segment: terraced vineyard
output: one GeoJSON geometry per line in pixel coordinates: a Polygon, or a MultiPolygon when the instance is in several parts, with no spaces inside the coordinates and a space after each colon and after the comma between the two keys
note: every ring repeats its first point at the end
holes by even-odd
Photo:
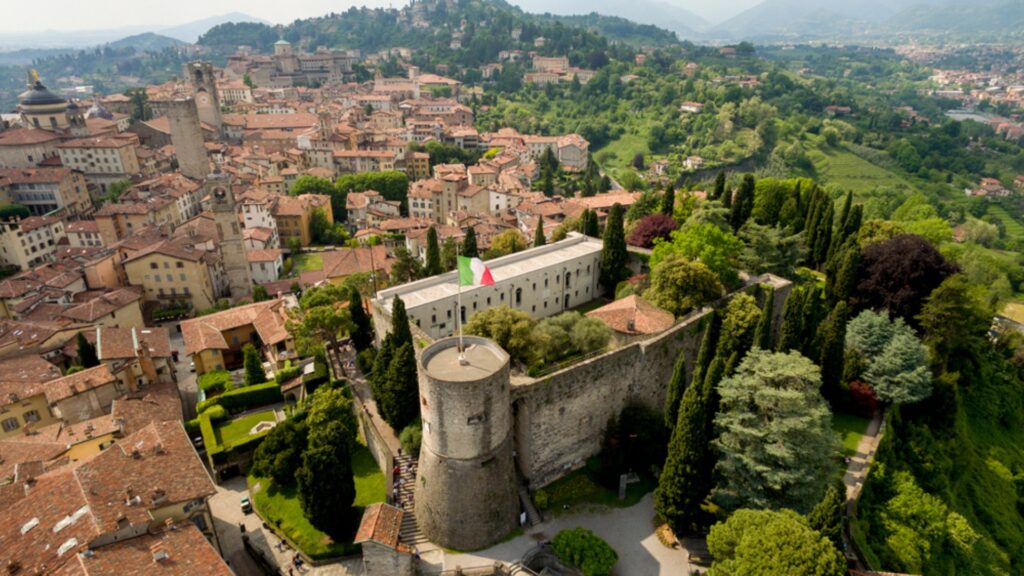
{"type": "Polygon", "coordinates": [[[998,204],[992,204],[988,207],[987,214],[1000,220],[1004,227],[1008,238],[1016,240],[1024,238],[1024,225],[1016,219],[1002,206],[998,204]]]}

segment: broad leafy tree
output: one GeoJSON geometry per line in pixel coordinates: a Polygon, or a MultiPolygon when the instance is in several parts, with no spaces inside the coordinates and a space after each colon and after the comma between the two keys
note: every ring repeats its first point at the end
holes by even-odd
{"type": "Polygon", "coordinates": [[[674,253],[688,260],[701,262],[717,275],[722,284],[728,287],[738,282],[738,271],[743,243],[730,232],[725,231],[714,224],[707,222],[693,225],[688,224],[671,234],[671,241],[662,242],[655,246],[650,265],[654,267],[674,253]]]}
{"type": "Polygon", "coordinates": [[[694,262],[677,255],[672,255],[660,262],[654,268],[651,275],[651,286],[643,295],[656,305],[678,316],[682,316],[695,308],[721,297],[724,293],[724,288],[716,275],[702,262],[694,262]]]}
{"type": "Polygon", "coordinates": [[[493,340],[510,354],[514,358],[525,361],[533,354],[531,336],[535,323],[527,312],[512,309],[506,305],[479,311],[471,317],[464,328],[465,333],[486,337],[493,340]]]}
{"type": "Polygon", "coordinates": [[[715,560],[709,572],[709,576],[775,576],[784,574],[788,576],[843,576],[846,572],[845,561],[841,554],[826,537],[809,526],[804,518],[790,510],[754,510],[745,509],[736,511],[727,521],[713,525],[707,539],[709,550],[715,560]]]}
{"type": "Polygon", "coordinates": [[[355,498],[355,488],[351,462],[351,434],[341,422],[326,422],[322,428],[312,430],[309,435],[308,446],[302,456],[302,465],[295,474],[300,504],[304,514],[311,524],[335,539],[343,538],[353,519],[352,504],[355,498]]]}
{"type": "Polygon", "coordinates": [[[651,248],[657,239],[667,239],[677,227],[677,223],[671,216],[660,213],[646,216],[637,221],[630,232],[627,241],[629,245],[647,248],[651,248]]]}

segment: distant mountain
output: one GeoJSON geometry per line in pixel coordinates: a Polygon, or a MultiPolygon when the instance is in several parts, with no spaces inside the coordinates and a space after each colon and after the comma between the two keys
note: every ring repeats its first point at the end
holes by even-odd
{"type": "Polygon", "coordinates": [[[157,30],[161,35],[170,37],[188,43],[195,43],[201,35],[216,26],[231,22],[237,23],[246,22],[269,24],[269,22],[248,15],[240,12],[233,12],[223,15],[210,17],[167,28],[158,28],[157,30]]]}
{"type": "Polygon", "coordinates": [[[602,15],[619,17],[641,24],[654,25],[677,33],[682,37],[693,37],[711,25],[706,20],[683,7],[659,0],[561,0],[557,3],[546,0],[513,0],[515,4],[527,12],[538,13],[549,13],[557,15],[586,15],[594,13],[602,15]]]}
{"type": "Polygon", "coordinates": [[[139,51],[152,52],[158,52],[168,48],[173,48],[186,45],[186,42],[167,36],[149,32],[126,37],[108,44],[112,48],[133,48],[139,51]]]}
{"type": "Polygon", "coordinates": [[[973,0],[967,1],[941,0],[765,0],[759,4],[715,26],[705,33],[708,38],[734,40],[746,39],[757,41],[816,39],[853,39],[865,37],[883,37],[895,34],[937,34],[984,35],[1019,33],[1024,22],[1024,3],[1020,0],[973,0]]]}

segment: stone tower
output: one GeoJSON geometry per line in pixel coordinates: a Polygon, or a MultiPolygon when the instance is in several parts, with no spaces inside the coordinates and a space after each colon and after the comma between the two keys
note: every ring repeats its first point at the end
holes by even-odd
{"type": "Polygon", "coordinates": [[[511,413],[509,356],[500,346],[485,337],[465,336],[464,360],[460,362],[458,347],[459,339],[455,337],[437,341],[422,352],[419,369],[419,387],[423,432],[415,494],[415,512],[418,524],[431,541],[445,547],[463,550],[479,549],[498,542],[517,526],[519,507],[513,459],[513,423],[511,413]]]}
{"type": "Polygon", "coordinates": [[[222,119],[218,92],[216,86],[216,80],[212,64],[208,62],[193,62],[185,65],[192,88],[199,114],[200,120],[215,128],[219,133],[222,129],[222,119]]]}
{"type": "Polygon", "coordinates": [[[194,99],[190,97],[185,97],[172,100],[168,106],[167,113],[171,135],[171,141],[174,146],[180,172],[187,177],[203,181],[210,172],[210,166],[202,135],[198,112],[194,99]]]}
{"type": "Polygon", "coordinates": [[[205,179],[204,190],[210,199],[210,205],[217,228],[221,253],[232,300],[237,301],[242,298],[251,296],[252,282],[250,270],[244,246],[241,227],[231,185],[230,176],[216,170],[205,179]]]}

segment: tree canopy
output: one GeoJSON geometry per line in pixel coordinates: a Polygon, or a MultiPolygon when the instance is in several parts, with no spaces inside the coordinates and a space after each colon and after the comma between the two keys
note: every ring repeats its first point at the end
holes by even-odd
{"type": "Polygon", "coordinates": [[[712,526],[707,541],[709,550],[715,559],[709,572],[710,576],[775,576],[781,574],[789,576],[843,576],[846,572],[845,559],[826,537],[810,527],[805,519],[791,510],[757,510],[741,509],[732,514],[727,521],[712,526]]]}

